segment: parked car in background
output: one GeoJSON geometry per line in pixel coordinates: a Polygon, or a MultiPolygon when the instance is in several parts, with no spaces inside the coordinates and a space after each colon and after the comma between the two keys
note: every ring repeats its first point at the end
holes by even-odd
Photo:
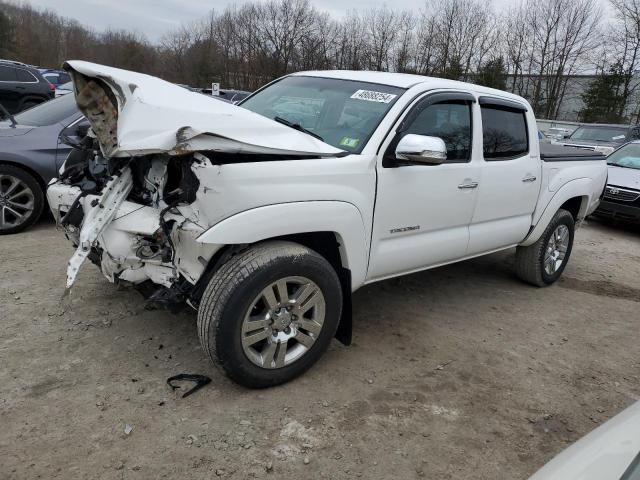
{"type": "Polygon", "coordinates": [[[545,133],[539,130],[538,131],[538,140],[542,143],[548,144],[552,142],[551,138],[546,135],[545,134],[545,133]]]}
{"type": "Polygon", "coordinates": [[[193,92],[202,93],[202,89],[201,89],[197,87],[193,87],[189,85],[185,84],[180,84],[176,83],[176,85],[193,92]]]}
{"type": "Polygon", "coordinates": [[[524,281],[537,286],[552,285],[561,275],[570,257],[576,225],[597,207],[606,179],[606,157],[594,152],[540,144],[536,139],[537,125],[530,104],[517,95],[472,84],[399,73],[352,71],[301,72],[273,81],[238,105],[210,99],[151,76],[80,61],[64,63],[73,78],[78,102],[91,124],[97,143],[72,161],[72,154],[46,192],[52,212],[76,249],[67,266],[67,288],[71,287],[85,258],[95,263],[109,281],[138,286],[151,302],[178,309],[188,305],[198,309],[198,330],[204,352],[234,380],[249,387],[266,387],[286,382],[310,368],[325,351],[334,336],[347,345],[351,339],[351,294],[363,285],[517,246],[515,270],[524,281]],[[305,125],[297,123],[292,103],[304,105],[305,125]]]}
{"type": "Polygon", "coordinates": [[[251,94],[251,92],[239,90],[229,89],[220,89],[218,95],[212,95],[212,89],[210,88],[199,89],[200,93],[209,95],[215,98],[224,100],[230,103],[236,104],[243,100],[251,94]]]}
{"type": "Polygon", "coordinates": [[[547,132],[549,137],[553,139],[560,140],[569,136],[572,132],[573,131],[566,128],[558,127],[552,127],[547,130],[547,132]]]}
{"type": "Polygon", "coordinates": [[[252,92],[237,90],[228,90],[224,89],[220,91],[220,96],[234,104],[238,103],[248,97],[252,92]]]}
{"type": "Polygon", "coordinates": [[[57,86],[55,90],[55,96],[57,97],[68,94],[73,92],[73,85],[71,81],[67,82],[67,83],[57,86]]]}
{"type": "Polygon", "coordinates": [[[553,142],[561,145],[575,147],[586,148],[591,150],[600,152],[607,155],[613,152],[616,148],[625,143],[634,140],[640,139],[640,125],[631,126],[598,124],[589,124],[578,127],[574,132],[563,139],[553,142]]]}
{"type": "Polygon", "coordinates": [[[563,451],[532,476],[528,480],[640,480],[640,402],[636,402],[626,409],[585,436],[563,451]]]}
{"type": "Polygon", "coordinates": [[[0,121],[0,235],[20,232],[33,224],[39,217],[45,204],[44,191],[49,180],[57,175],[57,171],[72,148],[60,141],[60,134],[64,132],[69,137],[81,138],[85,133],[88,125],[76,105],[73,94],[52,100],[13,116],[15,123],[10,119],[0,121]]]}
{"type": "Polygon", "coordinates": [[[626,144],[615,151],[607,158],[608,168],[608,180],[601,203],[594,215],[614,220],[636,223],[640,223],[640,141],[635,141],[626,144]]]}
{"type": "Polygon", "coordinates": [[[69,74],[61,70],[51,69],[39,69],[42,75],[48,82],[52,84],[56,87],[67,83],[71,81],[69,74]]]}
{"type": "Polygon", "coordinates": [[[0,60],[0,102],[9,113],[16,113],[34,106],[55,97],[55,87],[44,78],[37,68],[18,62],[7,60],[0,60]]]}

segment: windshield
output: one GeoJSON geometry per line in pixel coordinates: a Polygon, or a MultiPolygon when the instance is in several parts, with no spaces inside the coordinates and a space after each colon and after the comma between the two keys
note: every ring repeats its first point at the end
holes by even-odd
{"type": "Polygon", "coordinates": [[[589,140],[607,142],[612,142],[621,143],[625,140],[628,129],[623,127],[591,127],[585,126],[577,128],[575,131],[570,137],[571,139],[580,140],[589,140]]]}
{"type": "Polygon", "coordinates": [[[390,108],[405,90],[400,88],[384,85],[345,80],[298,76],[291,76],[278,81],[253,95],[239,105],[271,119],[278,118],[299,126],[320,137],[328,144],[340,149],[354,153],[360,153],[375,130],[390,108]]]}
{"type": "Polygon", "coordinates": [[[617,166],[629,168],[640,169],[640,144],[636,143],[632,143],[622,147],[608,156],[607,163],[617,166]]]}
{"type": "Polygon", "coordinates": [[[78,111],[75,100],[74,95],[66,95],[45,102],[15,115],[15,120],[19,125],[34,126],[43,126],[50,125],[61,122],[78,111]]]}

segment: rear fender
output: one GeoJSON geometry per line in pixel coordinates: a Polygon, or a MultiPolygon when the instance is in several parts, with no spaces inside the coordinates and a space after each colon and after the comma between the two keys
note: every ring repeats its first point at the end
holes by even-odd
{"type": "Polygon", "coordinates": [[[201,243],[222,245],[249,244],[272,238],[288,235],[323,231],[334,232],[339,243],[342,266],[351,271],[352,292],[364,283],[366,273],[368,253],[368,245],[365,226],[360,211],[351,203],[339,201],[305,201],[270,205],[247,210],[229,217],[213,226],[200,235],[196,240],[201,243]]]}
{"type": "Polygon", "coordinates": [[[588,178],[580,178],[569,182],[562,186],[542,209],[534,214],[534,218],[539,217],[534,227],[526,238],[520,245],[525,246],[531,245],[538,240],[548,225],[555,214],[565,202],[572,198],[578,197],[582,198],[580,209],[577,220],[577,222],[581,221],[586,216],[588,208],[592,200],[590,192],[595,191],[592,179],[588,178]]]}

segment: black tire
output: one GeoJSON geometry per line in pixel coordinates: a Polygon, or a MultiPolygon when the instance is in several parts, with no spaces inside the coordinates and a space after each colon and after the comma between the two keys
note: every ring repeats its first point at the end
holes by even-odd
{"type": "MultiPolygon", "coordinates": [[[[0,235],[13,234],[20,232],[31,226],[37,221],[41,214],[44,206],[44,194],[42,188],[36,179],[28,172],[18,167],[12,165],[0,164],[0,235]],[[15,178],[22,182],[26,187],[33,197],[33,207],[28,213],[23,221],[15,225],[15,217],[9,210],[5,210],[6,207],[12,207],[2,198],[2,194],[7,191],[9,178],[15,178]],[[14,226],[8,224],[13,219],[14,226]]],[[[22,212],[22,210],[17,211],[22,212]]]]}
{"type": "Polygon", "coordinates": [[[518,277],[524,281],[533,285],[540,287],[548,286],[555,282],[561,275],[567,265],[572,249],[574,239],[575,227],[575,222],[572,214],[566,210],[560,209],[556,213],[543,233],[536,243],[525,247],[517,247],[516,254],[516,272],[518,277]],[[569,234],[569,243],[562,263],[553,274],[546,273],[544,266],[545,250],[553,234],[560,225],[564,225],[568,228],[569,234]]]}
{"type": "Polygon", "coordinates": [[[213,363],[221,368],[233,381],[250,388],[263,388],[285,383],[309,369],[327,349],[337,329],[342,309],[342,295],[340,281],[335,271],[328,261],[311,249],[295,243],[282,241],[270,241],[255,245],[229,259],[211,278],[203,294],[198,313],[198,333],[202,347],[213,363]],[[274,282],[282,278],[301,276],[314,282],[319,288],[325,300],[324,322],[313,344],[301,357],[289,364],[278,368],[264,368],[253,363],[242,349],[242,322],[257,295],[274,282]]]}

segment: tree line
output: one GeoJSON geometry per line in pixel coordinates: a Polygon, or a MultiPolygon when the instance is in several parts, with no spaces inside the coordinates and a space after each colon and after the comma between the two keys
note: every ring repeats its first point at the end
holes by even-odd
{"type": "Polygon", "coordinates": [[[496,11],[483,0],[429,0],[418,11],[402,11],[385,7],[347,13],[344,17],[335,18],[313,6],[309,0],[270,0],[231,6],[221,11],[212,10],[200,19],[168,32],[155,44],[139,33],[121,30],[94,31],[74,20],[25,4],[0,1],[0,58],[9,58],[40,66],[57,67],[66,59],[82,59],[152,74],[177,83],[206,87],[215,79],[224,87],[252,90],[275,78],[294,71],[318,69],[345,69],[405,72],[468,81],[514,92],[527,98],[540,118],[558,118],[571,76],[597,73],[596,79],[582,95],[584,106],[580,116],[585,120],[619,122],[637,120],[639,112],[628,109],[635,101],[637,85],[633,78],[640,61],[640,0],[606,0],[613,15],[604,15],[605,4],[597,0],[519,0],[503,11],[496,11]]]}

